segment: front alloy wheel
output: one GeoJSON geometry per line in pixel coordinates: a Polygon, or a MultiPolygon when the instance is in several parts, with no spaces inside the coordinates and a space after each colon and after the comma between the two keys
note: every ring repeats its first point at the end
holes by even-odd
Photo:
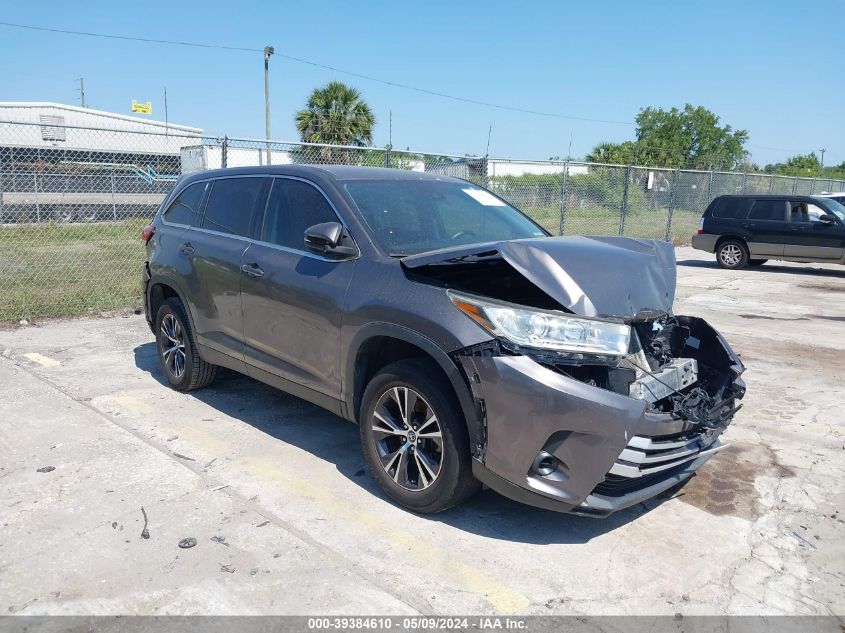
{"type": "Polygon", "coordinates": [[[387,474],[401,487],[413,491],[424,490],[434,483],[441,470],[444,449],[442,432],[436,414],[429,403],[419,393],[407,386],[397,386],[389,389],[382,394],[377,403],[372,415],[372,429],[381,465],[387,474]]]}
{"type": "Polygon", "coordinates": [[[364,456],[377,483],[390,498],[405,507],[417,512],[432,513],[441,511],[460,503],[474,493],[481,485],[473,478],[467,424],[451,384],[436,364],[426,359],[414,358],[394,362],[383,368],[371,378],[363,394],[359,411],[359,428],[364,456]]]}

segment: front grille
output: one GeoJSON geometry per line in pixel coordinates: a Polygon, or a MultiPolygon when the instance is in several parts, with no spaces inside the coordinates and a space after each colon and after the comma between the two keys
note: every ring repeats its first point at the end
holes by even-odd
{"type": "Polygon", "coordinates": [[[608,496],[620,496],[642,489],[673,476],[687,467],[689,463],[702,456],[712,454],[726,447],[710,434],[696,433],[691,435],[654,437],[633,436],[621,453],[602,482],[597,485],[593,493],[608,496]]]}

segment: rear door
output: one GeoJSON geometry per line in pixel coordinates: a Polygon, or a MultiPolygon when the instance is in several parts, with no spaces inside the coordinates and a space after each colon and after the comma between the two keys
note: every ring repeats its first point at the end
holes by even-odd
{"type": "Polygon", "coordinates": [[[309,182],[297,178],[278,177],[273,179],[263,221],[256,231],[257,238],[244,253],[241,292],[244,319],[245,353],[249,375],[276,384],[275,377],[301,385],[335,399],[340,397],[340,333],[343,302],[355,265],[354,258],[339,259],[316,253],[304,247],[304,233],[307,228],[320,223],[341,221],[334,208],[322,191],[309,182]]]}
{"type": "Polygon", "coordinates": [[[784,235],[789,229],[787,218],[787,204],[786,199],[770,198],[759,198],[754,200],[746,218],[740,222],[750,236],[747,241],[752,258],[758,256],[773,257],[784,256],[784,235]]]}
{"type": "MultiPolygon", "coordinates": [[[[204,181],[191,184],[183,189],[171,203],[161,216],[161,226],[157,228],[155,237],[151,242],[154,252],[150,253],[149,261],[151,275],[167,278],[175,281],[176,285],[184,291],[190,271],[189,263],[183,251],[184,235],[189,228],[199,226],[201,219],[208,183],[204,181]]],[[[153,319],[157,315],[150,315],[153,319]]]]}
{"type": "Polygon", "coordinates": [[[832,224],[820,222],[820,217],[828,212],[820,206],[805,202],[792,202],[790,214],[790,230],[785,241],[784,255],[790,257],[807,258],[817,260],[838,260],[842,258],[845,247],[845,227],[838,221],[832,224]]]}
{"type": "Polygon", "coordinates": [[[257,212],[263,200],[268,179],[264,177],[221,177],[210,182],[201,226],[187,229],[182,238],[181,250],[188,260],[190,269],[187,292],[198,343],[243,361],[243,320],[240,297],[241,271],[241,258],[248,245],[257,212]]]}

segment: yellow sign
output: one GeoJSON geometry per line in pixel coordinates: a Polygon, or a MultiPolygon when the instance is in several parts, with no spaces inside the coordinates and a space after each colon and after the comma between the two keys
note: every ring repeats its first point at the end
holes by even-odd
{"type": "Polygon", "coordinates": [[[133,99],[131,104],[131,108],[133,113],[152,114],[152,102],[148,101],[144,103],[140,103],[133,99]]]}

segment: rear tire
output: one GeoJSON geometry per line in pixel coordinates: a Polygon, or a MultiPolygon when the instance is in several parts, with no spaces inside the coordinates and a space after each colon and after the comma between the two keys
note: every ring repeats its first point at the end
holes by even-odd
{"type": "Polygon", "coordinates": [[[721,243],[717,249],[716,254],[717,263],[723,268],[728,269],[742,269],[748,264],[749,256],[749,252],[745,243],[740,240],[729,239],[721,243]]]}
{"type": "Polygon", "coordinates": [[[217,366],[206,362],[200,358],[195,340],[185,308],[180,299],[172,297],[166,300],[159,309],[155,321],[155,329],[157,349],[162,371],[170,386],[176,390],[184,392],[208,386],[215,378],[217,366]]]}
{"type": "Polygon", "coordinates": [[[746,264],[750,267],[757,267],[761,266],[767,262],[769,260],[765,259],[749,259],[748,263],[746,264]]]}
{"type": "Polygon", "coordinates": [[[372,378],[363,396],[359,419],[359,430],[365,458],[379,486],[392,500],[410,510],[422,513],[436,513],[456,505],[467,499],[481,487],[472,474],[469,441],[465,419],[451,386],[432,363],[418,358],[391,363],[372,378]]]}

